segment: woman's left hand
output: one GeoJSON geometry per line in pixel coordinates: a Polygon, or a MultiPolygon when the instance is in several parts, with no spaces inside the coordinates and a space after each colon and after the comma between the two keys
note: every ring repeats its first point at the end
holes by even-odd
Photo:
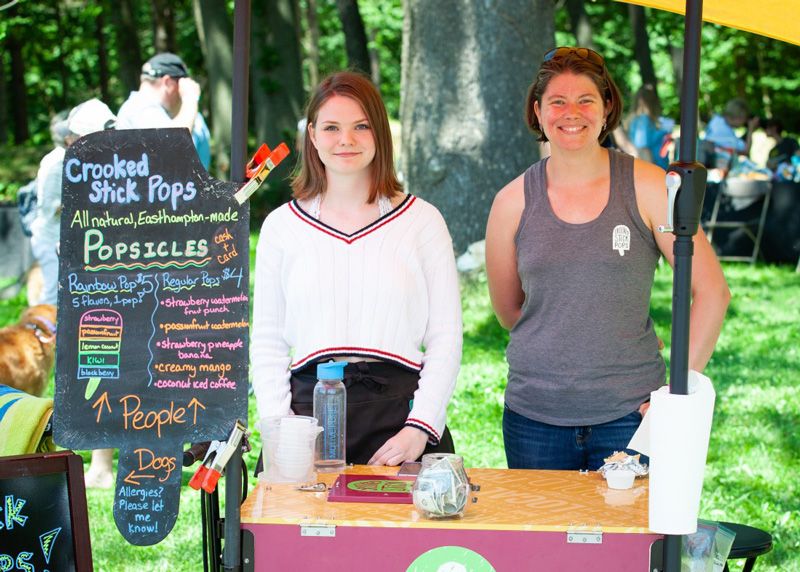
{"type": "Polygon", "coordinates": [[[374,465],[396,466],[405,461],[416,461],[424,451],[428,438],[428,434],[417,428],[406,426],[399,431],[396,435],[386,441],[383,446],[378,449],[367,464],[374,465]]]}
{"type": "Polygon", "coordinates": [[[639,412],[642,417],[646,414],[649,409],[650,405],[650,401],[648,401],[641,404],[638,409],[639,412]]]}

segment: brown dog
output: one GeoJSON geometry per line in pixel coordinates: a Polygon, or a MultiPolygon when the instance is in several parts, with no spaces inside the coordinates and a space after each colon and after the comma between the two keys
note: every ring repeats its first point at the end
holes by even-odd
{"type": "Polygon", "coordinates": [[[0,383],[19,389],[35,396],[40,396],[44,393],[55,358],[55,340],[56,307],[49,304],[40,304],[29,308],[23,312],[17,324],[0,329],[0,383]]]}

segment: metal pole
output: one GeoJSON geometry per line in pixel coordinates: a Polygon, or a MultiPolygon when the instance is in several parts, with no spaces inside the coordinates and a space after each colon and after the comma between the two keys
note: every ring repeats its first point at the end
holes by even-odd
{"type": "MultiPolygon", "coordinates": [[[[686,0],[684,43],[684,73],[681,97],[681,131],[678,163],[670,165],[670,169],[679,173],[681,177],[681,186],[676,198],[673,216],[675,240],[673,247],[674,259],[673,300],[670,370],[670,393],[688,395],[688,353],[690,337],[689,319],[690,315],[693,237],[698,230],[707,174],[704,166],[696,162],[696,150],[700,54],[702,19],[702,0],[686,0]]],[[[664,572],[679,572],[681,567],[682,535],[664,535],[664,572]]]]}
{"type": "Polygon", "coordinates": [[[246,153],[248,109],[249,81],[250,20],[251,6],[250,0],[235,0],[234,15],[234,45],[232,111],[231,181],[245,183],[245,167],[247,160],[246,153]]]}
{"type": "Polygon", "coordinates": [[[680,161],[693,162],[696,158],[696,149],[700,58],[702,19],[702,0],[686,0],[683,65],[684,69],[683,80],[681,92],[681,130],[679,156],[680,161]]]}
{"type": "Polygon", "coordinates": [[[232,456],[227,464],[225,484],[225,510],[224,533],[223,568],[227,572],[238,572],[242,570],[241,559],[241,542],[240,509],[242,485],[242,456],[241,447],[238,447],[236,452],[232,456]]]}
{"type": "MultiPolygon", "coordinates": [[[[250,19],[251,5],[250,0],[236,0],[234,9],[233,70],[231,170],[231,180],[235,182],[244,182],[245,178],[249,79],[250,19]]],[[[239,572],[242,568],[241,548],[240,507],[242,492],[242,455],[240,446],[227,463],[225,485],[225,510],[223,570],[233,572],[239,572]]]]}

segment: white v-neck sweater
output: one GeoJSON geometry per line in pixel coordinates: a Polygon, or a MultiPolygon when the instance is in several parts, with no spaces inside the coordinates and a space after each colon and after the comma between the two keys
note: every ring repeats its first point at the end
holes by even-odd
{"type": "Polygon", "coordinates": [[[453,391],[461,360],[462,332],[460,297],[452,241],[443,218],[434,205],[408,194],[402,203],[370,225],[349,236],[310,216],[294,200],[271,212],[263,223],[257,246],[251,353],[254,389],[260,416],[285,415],[290,411],[290,374],[313,360],[337,356],[361,356],[383,360],[420,373],[420,379],[407,424],[426,430],[432,443],[438,443],[445,424],[447,405],[453,391]]]}

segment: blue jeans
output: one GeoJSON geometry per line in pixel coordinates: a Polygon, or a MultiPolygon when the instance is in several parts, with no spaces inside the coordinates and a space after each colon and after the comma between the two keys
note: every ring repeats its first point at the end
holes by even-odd
{"type": "MultiPolygon", "coordinates": [[[[516,413],[505,405],[503,419],[503,434],[508,467],[512,469],[595,470],[604,464],[604,459],[617,451],[625,451],[631,454],[637,454],[626,447],[643,418],[637,410],[618,419],[602,424],[572,427],[566,426],[556,426],[538,422],[516,413]]],[[[642,457],[640,462],[647,463],[649,459],[642,457]]]]}

